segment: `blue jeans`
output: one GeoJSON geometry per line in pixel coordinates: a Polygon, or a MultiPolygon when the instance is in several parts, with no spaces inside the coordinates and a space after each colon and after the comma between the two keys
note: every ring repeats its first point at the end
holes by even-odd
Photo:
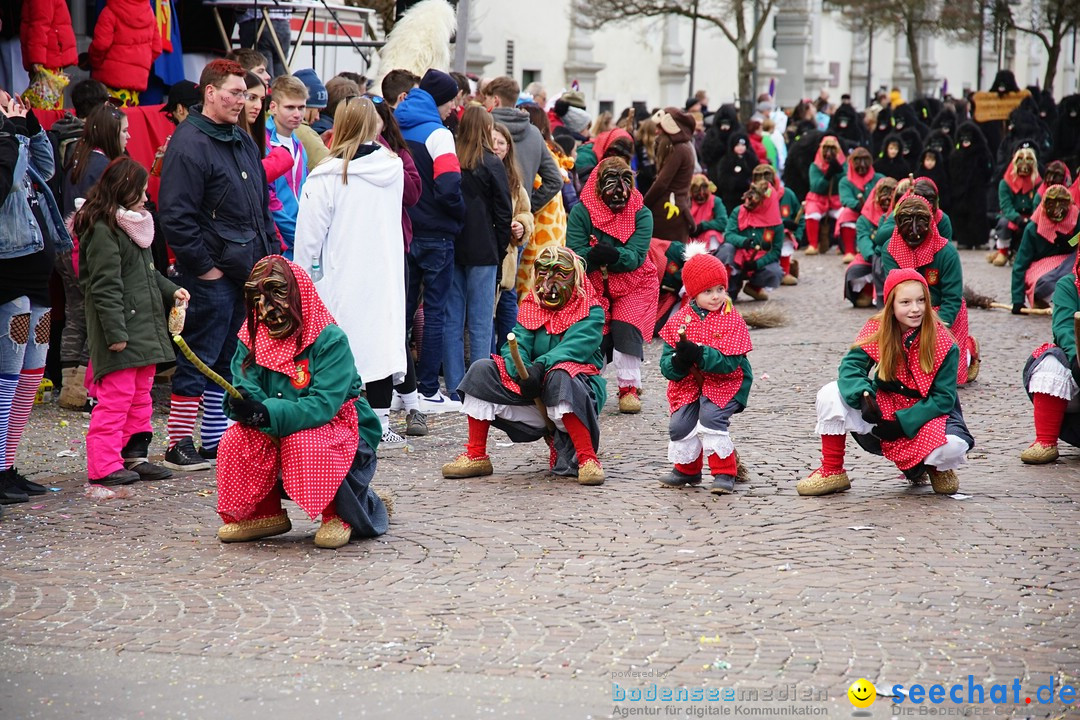
{"type": "MultiPolygon", "coordinates": [[[[238,340],[237,334],[245,319],[245,307],[242,290],[238,285],[226,278],[209,281],[186,275],[178,277],[179,284],[188,289],[191,295],[185,327],[182,336],[193,352],[212,369],[227,380],[231,379],[231,364],[238,340]]],[[[206,388],[215,386],[181,354],[177,352],[177,367],[172,379],[172,393],[184,397],[201,397],[206,388]]]]}
{"type": "Polygon", "coordinates": [[[35,304],[28,296],[22,296],[0,306],[0,375],[17,375],[24,370],[35,370],[44,367],[49,346],[49,334],[50,320],[46,316],[50,310],[49,306],[35,304]],[[39,326],[44,318],[44,327],[39,326]],[[37,340],[44,339],[43,343],[37,340]]]}
{"type": "Polygon", "coordinates": [[[512,332],[517,323],[519,301],[516,289],[503,290],[496,305],[494,323],[494,333],[492,339],[492,353],[497,354],[502,345],[506,342],[506,337],[508,333],[512,332]]]}
{"type": "Polygon", "coordinates": [[[423,338],[416,369],[418,389],[423,396],[430,397],[439,392],[439,371],[443,356],[443,339],[447,302],[453,284],[454,246],[453,237],[424,237],[414,236],[410,248],[408,258],[408,278],[406,316],[410,331],[412,320],[420,301],[421,287],[423,288],[424,322],[423,338]]]}
{"type": "Polygon", "coordinates": [[[471,266],[453,265],[453,285],[447,304],[443,365],[448,392],[454,393],[465,374],[464,355],[464,337],[467,323],[470,350],[469,355],[469,365],[479,359],[488,357],[491,345],[492,323],[498,265],[471,266]]]}

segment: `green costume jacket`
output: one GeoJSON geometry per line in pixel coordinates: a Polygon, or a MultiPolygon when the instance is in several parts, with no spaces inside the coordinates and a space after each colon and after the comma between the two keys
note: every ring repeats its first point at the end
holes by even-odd
{"type": "MultiPolygon", "coordinates": [[[[898,410],[895,416],[907,438],[914,438],[923,425],[933,419],[949,413],[955,407],[959,351],[954,344],[948,352],[938,369],[927,395],[909,408],[898,410]]],[[[919,395],[916,389],[906,387],[897,381],[882,381],[875,372],[872,378],[869,374],[876,363],[860,346],[849,350],[840,363],[838,374],[838,389],[848,407],[859,408],[864,390],[874,395],[880,390],[915,397],[919,395]]],[[[909,349],[916,336],[911,334],[904,342],[909,349]]]]}
{"type": "Polygon", "coordinates": [[[839,171],[832,175],[828,175],[819,168],[816,163],[811,162],[809,169],[809,192],[825,196],[836,195],[839,193],[839,186],[841,179],[845,177],[846,173],[846,162],[840,165],[839,171]]]}
{"type": "Polygon", "coordinates": [[[872,178],[863,191],[859,191],[855,185],[848,179],[846,175],[840,180],[839,187],[839,192],[841,205],[857,212],[861,212],[864,203],[867,198],[868,193],[872,190],[878,181],[884,177],[883,173],[875,172],[872,178]]]}
{"type": "MultiPolygon", "coordinates": [[[[574,323],[562,335],[550,335],[544,326],[532,331],[517,323],[513,331],[517,337],[519,354],[526,367],[540,361],[547,371],[559,363],[568,362],[591,365],[599,371],[603,369],[603,356],[599,347],[603,338],[604,312],[602,306],[594,305],[587,316],[574,323]]],[[[605,405],[607,394],[606,382],[600,374],[584,376],[593,388],[597,403],[597,413],[605,405]]],[[[508,343],[504,343],[500,353],[506,364],[507,373],[517,382],[518,378],[508,343]]]]}
{"type": "Polygon", "coordinates": [[[85,298],[87,336],[95,382],[107,374],[124,369],[144,367],[174,360],[174,347],[168,332],[166,308],[173,306],[173,295],[180,288],[155,270],[151,250],[141,248],[121,230],[112,230],[104,222],[99,222],[80,239],[80,281],[85,298]],[[127,347],[119,352],[110,351],[107,346],[126,341],[127,347]]]}
{"type": "Polygon", "coordinates": [[[1073,321],[1074,313],[1080,311],[1080,299],[1077,292],[1075,274],[1070,274],[1058,280],[1052,300],[1053,304],[1052,325],[1053,342],[1064,352],[1070,361],[1076,358],[1078,350],[1073,321]]]}
{"type": "Polygon", "coordinates": [[[874,239],[875,234],[878,228],[874,225],[865,216],[860,215],[856,222],[856,246],[858,251],[863,258],[868,261],[880,252],[880,248],[875,244],[874,239]]]}
{"type": "MultiPolygon", "coordinates": [[[[961,262],[957,249],[951,242],[947,242],[936,254],[929,264],[915,269],[927,280],[932,303],[936,308],[941,321],[951,327],[960,311],[963,298],[963,279],[961,262]]],[[[891,270],[898,269],[899,265],[889,252],[887,245],[881,251],[884,271],[886,278],[891,270]]]]}
{"type": "Polygon", "coordinates": [[[759,248],[765,250],[766,254],[755,261],[755,267],[759,270],[774,262],[778,262],[780,257],[783,243],[783,224],[777,225],[771,228],[763,228],[749,227],[739,231],[738,224],[739,208],[729,215],[727,227],[725,231],[725,242],[730,243],[737,248],[752,249],[759,248]],[[773,235],[770,242],[766,242],[764,238],[766,230],[771,230],[773,235]]]}
{"type": "MultiPolygon", "coordinates": [[[[381,423],[366,400],[361,397],[362,381],[356,371],[355,361],[344,331],[336,325],[327,325],[311,345],[295,357],[297,364],[307,361],[310,380],[305,387],[298,389],[290,377],[255,364],[245,372],[241,364],[250,352],[243,342],[238,343],[231,365],[234,385],[248,394],[250,399],[261,402],[266,406],[271,423],[263,430],[271,436],[281,438],[303,430],[322,426],[330,422],[347,400],[353,399],[358,416],[360,435],[373,451],[377,449],[382,433],[381,423]]],[[[237,419],[230,411],[226,395],[225,412],[231,419],[237,419]]]]}
{"type": "Polygon", "coordinates": [[[785,229],[791,231],[795,238],[797,245],[802,243],[804,235],[805,218],[800,215],[801,204],[793,190],[785,186],[783,195],[780,201],[780,210],[783,223],[785,229]]]}
{"type": "Polygon", "coordinates": [[[598,241],[613,245],[619,251],[619,260],[607,266],[609,272],[630,272],[642,266],[647,258],[653,231],[653,219],[651,211],[646,207],[642,207],[635,215],[635,233],[624,243],[595,228],[584,204],[579,202],[570,212],[567,223],[566,246],[585,260],[588,272],[600,269],[591,265],[587,258],[590,248],[590,237],[595,235],[598,241]]]}
{"type": "Polygon", "coordinates": [[[1080,229],[1080,225],[1067,233],[1058,233],[1053,243],[1047,240],[1039,234],[1035,222],[1028,224],[1023,233],[1021,243],[1014,259],[1011,281],[1011,296],[1013,304],[1023,304],[1025,297],[1025,276],[1027,271],[1032,264],[1046,257],[1069,254],[1077,248],[1068,242],[1075,236],[1080,229]]]}
{"type": "MultiPolygon", "coordinates": [[[[716,348],[702,344],[702,359],[697,366],[702,372],[725,374],[733,373],[739,368],[743,369],[743,382],[733,399],[739,402],[743,407],[747,407],[749,394],[753,380],[753,370],[746,355],[724,355],[716,348]]],[[[673,366],[674,347],[663,342],[660,363],[661,374],[667,379],[674,381],[682,380],[689,373],[680,373],[673,366]]],[[[686,305],[700,318],[705,318],[708,312],[698,307],[694,301],[686,305]]]]}
{"type": "Polygon", "coordinates": [[[1040,201],[1040,196],[1036,188],[1027,193],[1014,193],[1004,178],[999,183],[998,191],[1000,214],[1015,224],[1020,224],[1031,216],[1040,201]]]}

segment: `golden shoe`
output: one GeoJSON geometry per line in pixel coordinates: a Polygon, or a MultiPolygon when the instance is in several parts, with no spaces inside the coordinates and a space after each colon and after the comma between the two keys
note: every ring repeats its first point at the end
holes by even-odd
{"type": "Polygon", "coordinates": [[[793,286],[798,285],[798,279],[793,275],[789,273],[784,275],[781,281],[781,285],[786,286],[793,286]]]}
{"type": "Polygon", "coordinates": [[[799,495],[808,496],[817,496],[846,491],[851,485],[846,471],[825,475],[820,467],[806,478],[798,482],[796,489],[799,495]]]}
{"type": "Polygon", "coordinates": [[[282,511],[279,515],[268,517],[229,523],[220,527],[217,533],[219,540],[226,543],[252,541],[289,532],[292,527],[286,512],[282,511]]]}
{"type": "Polygon", "coordinates": [[[980,347],[976,338],[969,336],[973,345],[972,356],[967,372],[966,382],[972,382],[977,378],[981,366],[980,353],[980,347]]]}
{"type": "Polygon", "coordinates": [[[819,251],[817,247],[810,245],[805,250],[805,255],[810,256],[818,255],[819,251]]]}
{"type": "Polygon", "coordinates": [[[1021,461],[1026,464],[1046,464],[1057,460],[1059,456],[1059,451],[1057,445],[1043,445],[1037,441],[1034,442],[1020,454],[1021,461]]]}
{"type": "Polygon", "coordinates": [[[931,484],[935,493],[950,495],[955,494],[959,489],[959,484],[958,477],[954,470],[940,471],[932,469],[928,469],[931,484]]]}
{"type": "Polygon", "coordinates": [[[1003,253],[998,252],[991,262],[994,266],[999,267],[1005,266],[1007,263],[1007,256],[1003,253]]]}
{"type": "Polygon", "coordinates": [[[619,396],[619,412],[626,414],[639,414],[642,408],[641,402],[636,393],[629,392],[619,396]]]}
{"type": "Polygon", "coordinates": [[[853,305],[857,308],[867,308],[873,305],[873,297],[865,293],[861,293],[856,296],[853,305]]]}
{"type": "Polygon", "coordinates": [[[842,262],[845,264],[849,264],[854,260],[855,256],[853,253],[845,253],[842,258],[842,262]]]}
{"type": "Polygon", "coordinates": [[[340,517],[334,517],[327,521],[324,521],[317,532],[314,539],[314,543],[317,547],[325,549],[337,549],[347,544],[351,538],[351,528],[340,517]]]}
{"type": "Polygon", "coordinates": [[[995,259],[1000,253],[995,249],[989,252],[986,256],[986,261],[989,263],[993,263],[995,259]]]}
{"type": "Polygon", "coordinates": [[[442,473],[445,478],[467,478],[485,476],[493,474],[493,466],[488,456],[477,459],[470,458],[466,453],[461,453],[454,461],[444,464],[442,468],[442,473]]]}
{"type": "Polygon", "coordinates": [[[580,465],[578,472],[578,483],[584,485],[600,485],[604,483],[605,479],[605,474],[603,468],[597,460],[589,459],[580,465]]]}
{"type": "Polygon", "coordinates": [[[763,301],[768,300],[769,297],[767,293],[764,289],[755,288],[749,284],[745,284],[742,291],[747,295],[756,301],[763,301]]]}

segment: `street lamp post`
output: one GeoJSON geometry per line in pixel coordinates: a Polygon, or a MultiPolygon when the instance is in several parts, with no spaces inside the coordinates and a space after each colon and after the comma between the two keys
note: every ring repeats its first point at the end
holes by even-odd
{"type": "Polygon", "coordinates": [[[694,82],[696,58],[696,50],[698,11],[698,0],[694,0],[693,6],[692,29],[690,57],[689,82],[690,88],[687,96],[692,97],[696,91],[694,82]]]}

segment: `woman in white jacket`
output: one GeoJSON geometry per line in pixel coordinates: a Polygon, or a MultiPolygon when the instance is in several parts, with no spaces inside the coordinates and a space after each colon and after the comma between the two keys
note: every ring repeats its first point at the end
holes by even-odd
{"type": "Polygon", "coordinates": [[[406,441],[388,426],[393,385],[402,379],[406,370],[404,265],[401,214],[404,175],[400,156],[376,142],[383,125],[370,99],[360,97],[341,103],[335,113],[334,134],[329,156],[311,171],[304,185],[299,205],[293,259],[310,274],[322,299],[348,337],[358,371],[366,387],[368,401],[383,423],[383,447],[403,447],[406,441]]]}

